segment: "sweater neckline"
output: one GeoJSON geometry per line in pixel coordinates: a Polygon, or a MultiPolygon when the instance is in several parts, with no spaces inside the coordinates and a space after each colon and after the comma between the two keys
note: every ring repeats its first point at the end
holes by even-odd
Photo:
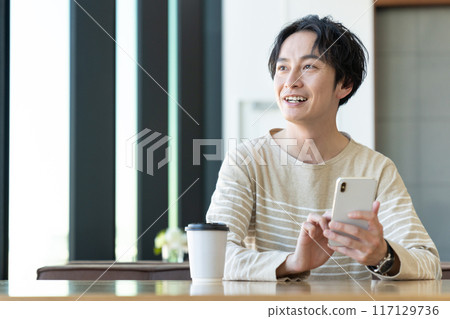
{"type": "Polygon", "coordinates": [[[269,130],[266,136],[271,146],[278,149],[286,156],[288,160],[288,164],[292,165],[306,168],[311,169],[321,169],[329,166],[339,161],[349,153],[357,144],[351,137],[348,133],[342,131],[338,131],[349,139],[349,143],[345,146],[343,150],[337,154],[337,155],[321,164],[317,164],[307,163],[301,161],[291,155],[287,152],[274,140],[273,135],[274,134],[282,130],[281,128],[276,128],[269,130]]]}

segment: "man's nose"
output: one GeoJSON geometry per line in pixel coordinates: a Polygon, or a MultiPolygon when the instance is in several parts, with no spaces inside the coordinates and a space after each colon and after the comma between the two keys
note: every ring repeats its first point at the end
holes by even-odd
{"type": "Polygon", "coordinates": [[[288,88],[302,87],[303,85],[301,77],[303,75],[299,72],[292,72],[294,71],[290,72],[288,77],[286,79],[285,84],[285,88],[290,89],[288,88]]]}

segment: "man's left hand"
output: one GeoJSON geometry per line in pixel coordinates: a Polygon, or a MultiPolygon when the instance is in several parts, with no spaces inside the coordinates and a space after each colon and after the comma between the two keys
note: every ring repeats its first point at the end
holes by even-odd
{"type": "Polygon", "coordinates": [[[378,213],[380,205],[379,201],[374,201],[372,211],[354,211],[349,213],[348,217],[352,219],[360,219],[368,221],[368,228],[367,230],[360,227],[335,221],[332,221],[328,224],[330,229],[324,231],[324,236],[343,245],[344,246],[328,246],[332,249],[354,259],[361,264],[366,265],[377,265],[382,258],[386,255],[388,248],[383,236],[383,227],[378,219],[378,213]],[[341,235],[331,230],[338,231],[349,234],[357,238],[356,239],[341,235]]]}

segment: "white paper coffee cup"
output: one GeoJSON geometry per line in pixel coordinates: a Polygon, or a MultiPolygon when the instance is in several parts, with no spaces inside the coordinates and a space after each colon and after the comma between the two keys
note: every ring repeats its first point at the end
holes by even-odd
{"type": "Polygon", "coordinates": [[[201,223],[197,224],[189,224],[185,229],[187,233],[188,246],[190,270],[191,277],[194,282],[217,282],[222,280],[224,271],[225,257],[227,234],[229,229],[225,224],[219,223],[201,223]]]}

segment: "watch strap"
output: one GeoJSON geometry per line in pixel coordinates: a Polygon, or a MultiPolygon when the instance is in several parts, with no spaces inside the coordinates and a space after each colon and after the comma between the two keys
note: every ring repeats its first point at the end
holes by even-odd
{"type": "Polygon", "coordinates": [[[387,246],[387,252],[386,256],[382,259],[380,261],[377,265],[373,266],[368,266],[369,269],[375,273],[382,275],[384,275],[389,272],[394,264],[395,259],[395,255],[393,250],[392,248],[386,240],[387,246]]]}

